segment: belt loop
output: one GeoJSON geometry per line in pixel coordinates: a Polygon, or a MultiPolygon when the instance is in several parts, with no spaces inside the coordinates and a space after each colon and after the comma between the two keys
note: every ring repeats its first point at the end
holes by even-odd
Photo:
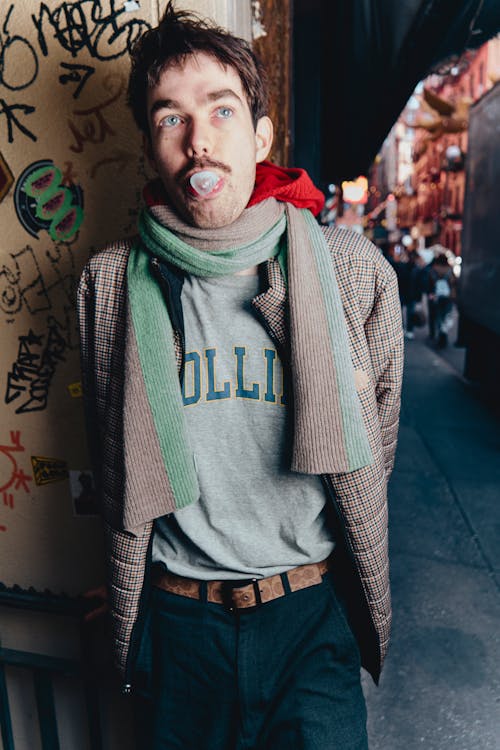
{"type": "Polygon", "coordinates": [[[285,594],[286,595],[288,595],[292,593],[289,581],[287,572],[285,572],[280,574],[285,594]]]}
{"type": "Polygon", "coordinates": [[[207,603],[208,599],[207,593],[208,589],[207,582],[203,580],[199,580],[199,598],[201,602],[206,603],[207,603]]]}
{"type": "Polygon", "coordinates": [[[259,586],[259,579],[255,578],[252,578],[252,584],[254,592],[256,602],[256,606],[261,606],[262,602],[261,594],[259,586]]]}

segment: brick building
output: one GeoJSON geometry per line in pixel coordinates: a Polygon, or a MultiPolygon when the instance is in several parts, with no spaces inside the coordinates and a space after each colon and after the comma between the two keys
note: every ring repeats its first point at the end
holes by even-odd
{"type": "Polygon", "coordinates": [[[400,127],[401,132],[413,131],[413,171],[410,190],[400,182],[394,189],[398,202],[398,224],[400,228],[417,228],[419,235],[425,239],[425,245],[439,243],[460,256],[462,223],[465,189],[465,162],[467,154],[468,126],[468,112],[470,105],[478,100],[500,77],[500,39],[496,38],[483,45],[479,50],[468,52],[455,64],[450,66],[442,75],[433,74],[426,79],[414,99],[413,109],[407,107],[403,113],[396,128],[400,127]]]}
{"type": "Polygon", "coordinates": [[[442,68],[441,74],[433,74],[419,85],[386,140],[369,173],[369,200],[367,208],[367,232],[375,238],[385,235],[385,242],[397,241],[403,233],[410,232],[428,247],[437,242],[460,256],[462,223],[465,189],[465,163],[467,152],[468,108],[500,79],[500,38],[495,38],[475,51],[466,52],[458,62],[442,68]],[[387,198],[393,194],[397,201],[397,230],[390,226],[387,219],[387,198]]]}

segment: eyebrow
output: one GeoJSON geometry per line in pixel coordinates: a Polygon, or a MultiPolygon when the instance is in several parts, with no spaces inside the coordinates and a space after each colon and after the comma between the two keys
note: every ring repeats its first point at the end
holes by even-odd
{"type": "MultiPolygon", "coordinates": [[[[159,99],[154,102],[150,110],[150,117],[152,117],[156,111],[167,109],[181,109],[182,107],[181,103],[177,100],[166,98],[168,99],[159,99]]],[[[207,93],[206,99],[210,102],[214,102],[224,98],[231,97],[243,104],[241,97],[233,90],[229,88],[223,89],[207,93]]]]}
{"type": "Polygon", "coordinates": [[[171,99],[158,99],[152,104],[150,111],[150,116],[152,117],[154,113],[159,110],[166,109],[180,109],[180,104],[178,101],[171,99]]]}
{"type": "Polygon", "coordinates": [[[241,97],[233,90],[229,88],[225,88],[227,89],[222,89],[217,91],[211,92],[206,96],[209,101],[214,101],[218,100],[222,98],[231,97],[237,99],[241,103],[243,103],[241,97]]]}

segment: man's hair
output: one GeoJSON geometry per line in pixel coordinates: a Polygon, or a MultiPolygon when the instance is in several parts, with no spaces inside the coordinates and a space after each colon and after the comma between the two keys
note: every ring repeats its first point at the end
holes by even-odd
{"type": "Polygon", "coordinates": [[[447,257],[445,253],[440,253],[433,259],[432,264],[442,266],[449,266],[449,262],[447,257]]]}
{"type": "Polygon", "coordinates": [[[173,0],[170,0],[158,26],[145,32],[132,47],[131,54],[132,67],[129,80],[127,101],[139,128],[149,139],[150,135],[147,108],[147,90],[158,83],[162,72],[170,65],[182,64],[188,56],[200,52],[209,54],[224,66],[232,67],[239,75],[249,106],[253,122],[255,127],[259,119],[267,113],[267,84],[265,72],[262,64],[253,52],[248,42],[231,34],[224,29],[189,12],[175,10],[173,0]]]}

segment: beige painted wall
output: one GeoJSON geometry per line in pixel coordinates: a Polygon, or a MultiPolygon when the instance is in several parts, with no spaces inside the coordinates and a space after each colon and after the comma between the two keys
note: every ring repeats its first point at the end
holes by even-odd
{"type": "Polygon", "coordinates": [[[74,288],[89,251],[107,240],[132,233],[143,173],[139,140],[124,102],[127,73],[127,37],[151,24],[157,15],[156,3],[129,4],[101,2],[66,3],[54,0],[44,3],[20,0],[0,4],[3,64],[0,68],[0,148],[5,178],[11,185],[0,204],[0,320],[1,354],[0,389],[0,508],[1,582],[75,593],[102,580],[99,522],[94,515],[84,515],[73,501],[81,486],[80,471],[89,469],[83,426],[74,288]],[[92,19],[92,9],[102,7],[100,20],[92,19]],[[39,175],[32,188],[27,185],[32,175],[39,175]]]}
{"type": "MultiPolygon", "coordinates": [[[[84,474],[89,468],[83,424],[74,288],[90,251],[111,239],[133,234],[145,173],[137,132],[124,102],[128,69],[127,40],[156,21],[166,2],[153,0],[1,0],[0,9],[0,583],[75,595],[104,581],[100,525],[86,494],[84,474]]],[[[78,654],[74,633],[49,618],[38,620],[34,617],[0,610],[0,636],[3,646],[66,656],[78,654]]],[[[250,37],[250,0],[193,0],[177,4],[211,17],[241,35],[250,37]]],[[[12,671],[9,678],[17,750],[38,748],[32,702],[21,677],[12,671]]],[[[83,732],[79,732],[78,709],[70,711],[69,691],[59,691],[60,722],[70,740],[61,746],[77,750],[86,746],[83,732]]],[[[125,747],[111,721],[106,746],[125,747]]]]}
{"type": "MultiPolygon", "coordinates": [[[[127,39],[158,19],[156,1],[84,0],[77,2],[18,0],[0,5],[0,151],[0,196],[0,331],[1,353],[0,388],[0,542],[2,553],[1,582],[74,593],[102,579],[98,524],[90,503],[74,502],[84,491],[79,475],[90,468],[84,438],[74,295],[78,276],[91,248],[133,232],[145,171],[140,152],[140,140],[124,102],[128,68],[127,39]],[[101,8],[100,21],[92,18],[92,9],[101,8]]],[[[235,28],[242,34],[249,21],[249,3],[220,0],[193,0],[188,6],[235,28]]]]}

